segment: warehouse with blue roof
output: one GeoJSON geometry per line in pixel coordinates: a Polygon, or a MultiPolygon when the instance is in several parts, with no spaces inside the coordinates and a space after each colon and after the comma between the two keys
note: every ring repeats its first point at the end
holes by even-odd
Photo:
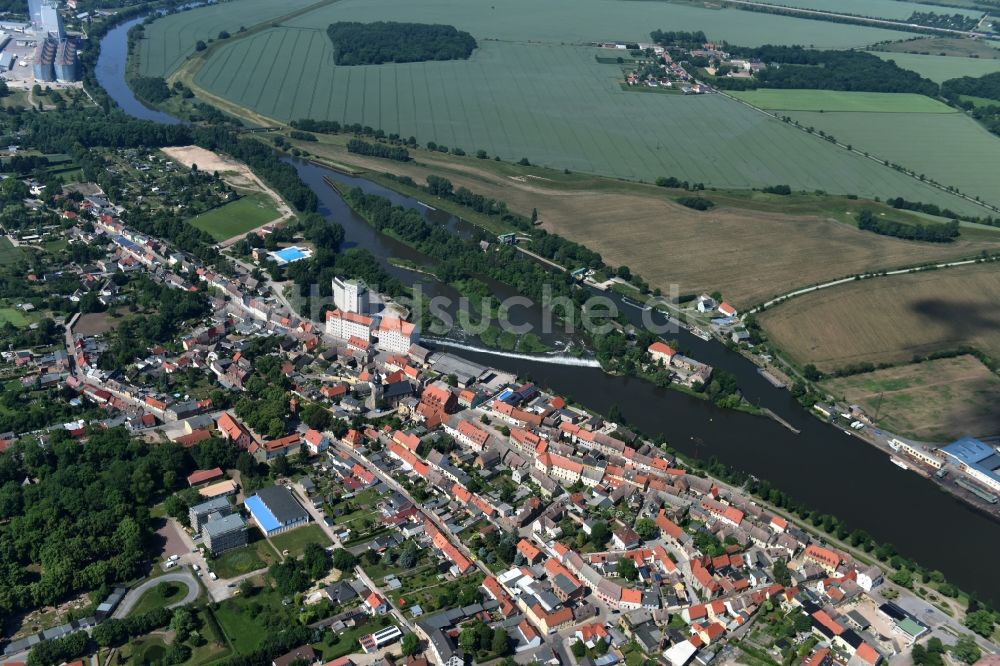
{"type": "Polygon", "coordinates": [[[244,504],[250,513],[253,521],[266,537],[270,537],[309,523],[309,515],[288,489],[280,485],[259,489],[254,495],[246,499],[244,504]]]}
{"type": "Polygon", "coordinates": [[[945,454],[964,472],[980,483],[995,491],[1000,491],[1000,453],[993,447],[977,439],[970,437],[965,437],[939,449],[945,454]]]}

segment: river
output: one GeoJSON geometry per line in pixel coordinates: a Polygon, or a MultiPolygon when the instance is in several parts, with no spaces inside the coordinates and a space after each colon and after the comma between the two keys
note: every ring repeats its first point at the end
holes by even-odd
{"type": "MultiPolygon", "coordinates": [[[[596,411],[603,412],[618,406],[627,424],[649,435],[664,434],[671,446],[683,453],[704,458],[711,457],[767,480],[814,509],[840,518],[849,529],[863,528],[877,540],[894,544],[900,552],[929,568],[942,570],[950,581],[1000,605],[1000,577],[990,563],[1000,550],[1000,525],[916,474],[895,467],[884,453],[808,415],[786,391],[775,388],[759,375],[753,364],[715,342],[705,342],[683,331],[675,335],[694,357],[736,374],[744,394],[752,403],[768,408],[801,432],[797,434],[770,419],[717,408],[696,398],[631,378],[608,376],[597,368],[542,364],[528,360],[462,350],[461,355],[480,363],[517,373],[596,411]]],[[[391,256],[420,259],[410,248],[378,233],[357,217],[324,181],[324,177],[357,184],[374,193],[383,194],[408,207],[422,208],[417,202],[368,182],[297,160],[295,167],[320,198],[322,214],[344,226],[348,245],[367,248],[383,261],[391,256]]],[[[125,111],[136,117],[157,122],[180,122],[137,101],[124,80],[128,28],[142,19],[134,19],[106,33],[97,66],[98,81],[125,111]]],[[[389,273],[412,284],[416,274],[387,264],[389,273]]],[[[439,223],[455,224],[452,217],[422,209],[439,223]]],[[[447,293],[447,286],[424,280],[427,287],[447,293]]],[[[635,318],[639,311],[622,304],[623,311],[635,318]]]]}

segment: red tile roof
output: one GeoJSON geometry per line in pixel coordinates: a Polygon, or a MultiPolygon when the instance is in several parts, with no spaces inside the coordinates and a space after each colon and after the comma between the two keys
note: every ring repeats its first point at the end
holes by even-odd
{"type": "Polygon", "coordinates": [[[187,477],[187,481],[191,487],[223,476],[223,471],[218,467],[205,470],[197,470],[187,477]]]}

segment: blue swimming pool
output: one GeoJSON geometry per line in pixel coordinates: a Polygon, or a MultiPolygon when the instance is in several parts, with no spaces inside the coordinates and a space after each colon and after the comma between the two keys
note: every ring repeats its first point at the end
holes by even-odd
{"type": "Polygon", "coordinates": [[[273,253],[275,257],[280,259],[285,262],[292,262],[306,257],[307,255],[300,248],[294,247],[289,247],[273,253]]]}

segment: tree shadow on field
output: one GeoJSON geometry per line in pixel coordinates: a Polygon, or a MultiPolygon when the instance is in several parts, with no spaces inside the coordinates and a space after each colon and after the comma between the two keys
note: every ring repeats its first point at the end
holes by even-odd
{"type": "Polygon", "coordinates": [[[1000,308],[985,303],[953,301],[933,298],[915,301],[910,307],[911,311],[930,324],[948,326],[947,340],[966,341],[981,334],[995,333],[1000,330],[1000,308]]]}

